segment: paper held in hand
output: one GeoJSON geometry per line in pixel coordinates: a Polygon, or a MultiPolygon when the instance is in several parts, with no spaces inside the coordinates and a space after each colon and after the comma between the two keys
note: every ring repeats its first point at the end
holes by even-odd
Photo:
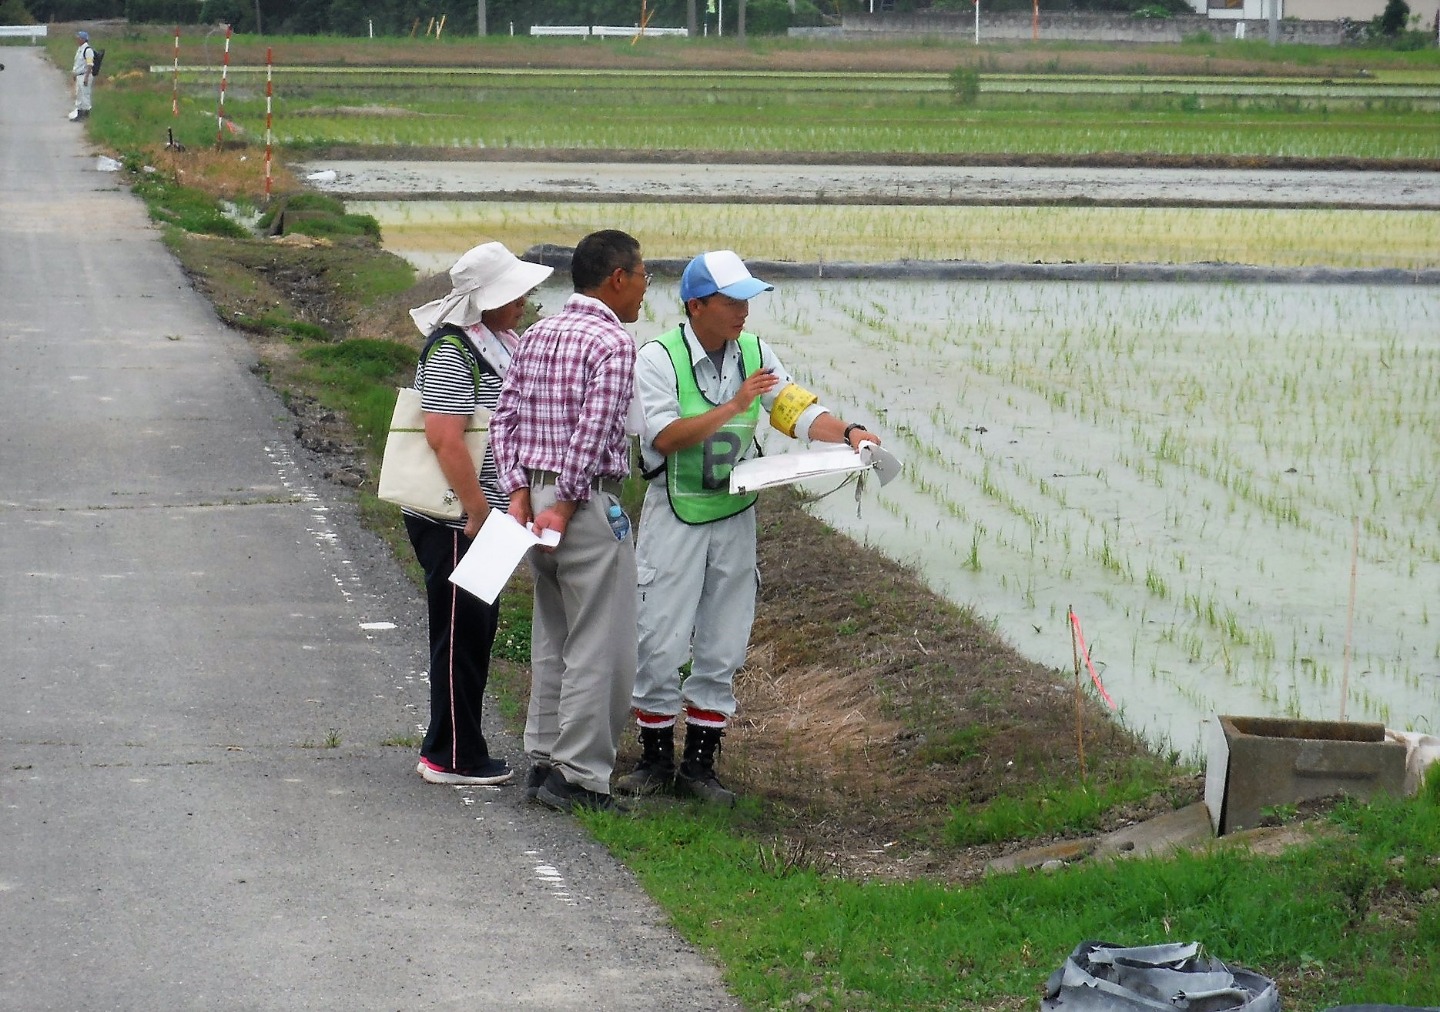
{"type": "Polygon", "coordinates": [[[730,475],[730,490],[732,494],[742,494],[814,478],[873,470],[883,486],[899,475],[902,464],[896,456],[876,443],[865,441],[856,452],[846,445],[827,444],[809,449],[747,460],[735,466],[730,475]]]}
{"type": "Polygon", "coordinates": [[[528,550],[536,545],[554,547],[560,543],[561,537],[559,531],[547,530],[538,536],[504,511],[492,510],[468,550],[450,576],[450,581],[488,604],[494,602],[528,550]]]}

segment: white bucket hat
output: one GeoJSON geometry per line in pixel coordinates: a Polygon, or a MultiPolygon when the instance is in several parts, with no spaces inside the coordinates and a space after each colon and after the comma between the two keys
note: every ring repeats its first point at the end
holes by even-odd
{"type": "Polygon", "coordinates": [[[504,306],[525,295],[544,281],[554,272],[552,267],[520,260],[497,241],[474,247],[461,256],[449,271],[453,290],[444,297],[412,310],[410,314],[422,334],[427,336],[444,324],[466,327],[479,322],[482,312],[504,306]]]}

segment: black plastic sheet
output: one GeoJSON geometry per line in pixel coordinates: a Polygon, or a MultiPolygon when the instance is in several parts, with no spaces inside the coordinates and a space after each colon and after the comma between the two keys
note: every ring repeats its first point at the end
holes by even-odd
{"type": "Polygon", "coordinates": [[[1232,1009],[1253,1012],[1280,1012],[1280,1001],[1274,981],[1246,969],[1231,967],[1216,959],[1201,955],[1199,943],[1174,943],[1137,947],[1120,947],[1107,942],[1089,941],[1080,944],[1048,981],[1041,1012],[1131,1012],[1135,1010],[1186,1010],[1190,1012],[1227,1012],[1232,1009]]]}

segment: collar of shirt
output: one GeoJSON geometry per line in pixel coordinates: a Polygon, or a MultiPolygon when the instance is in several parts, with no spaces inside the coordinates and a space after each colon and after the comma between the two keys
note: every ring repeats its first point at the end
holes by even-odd
{"type": "Polygon", "coordinates": [[[575,291],[569,296],[564,306],[564,310],[588,311],[607,317],[617,326],[625,326],[615,312],[607,305],[599,299],[575,291]]]}
{"type": "Polygon", "coordinates": [[[739,347],[736,341],[727,340],[714,356],[704,349],[688,323],[682,323],[680,327],[691,359],[692,371],[698,386],[711,398],[733,395],[734,389],[724,395],[726,372],[733,365],[737,373],[735,390],[743,379],[739,347]]]}
{"type": "Polygon", "coordinates": [[[479,323],[464,328],[480,353],[502,378],[507,374],[512,357],[519,341],[518,335],[513,331],[493,332],[483,324],[479,323]]]}

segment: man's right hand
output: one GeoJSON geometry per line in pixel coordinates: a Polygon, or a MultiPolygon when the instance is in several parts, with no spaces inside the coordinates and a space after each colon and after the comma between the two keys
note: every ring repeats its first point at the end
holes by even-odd
{"type": "MultiPolygon", "coordinates": [[[[548,530],[554,530],[563,538],[570,520],[576,511],[579,503],[557,499],[552,505],[542,510],[534,518],[532,529],[534,534],[539,535],[548,530]]],[[[554,548],[541,545],[540,550],[547,553],[553,552],[554,548]]]]}
{"type": "Polygon", "coordinates": [[[508,512],[510,516],[523,526],[528,528],[534,518],[531,503],[530,491],[528,487],[522,487],[510,494],[508,512]]]}
{"type": "Polygon", "coordinates": [[[779,382],[773,371],[767,368],[760,368],[746,378],[732,400],[741,414],[748,409],[756,399],[775,388],[779,382]]]}

